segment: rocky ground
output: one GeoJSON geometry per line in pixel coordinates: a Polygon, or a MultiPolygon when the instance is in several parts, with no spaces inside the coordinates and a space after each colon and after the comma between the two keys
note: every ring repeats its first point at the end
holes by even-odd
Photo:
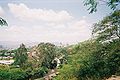
{"type": "Polygon", "coordinates": [[[120,80],[120,76],[112,75],[113,76],[105,80],[120,80]]]}

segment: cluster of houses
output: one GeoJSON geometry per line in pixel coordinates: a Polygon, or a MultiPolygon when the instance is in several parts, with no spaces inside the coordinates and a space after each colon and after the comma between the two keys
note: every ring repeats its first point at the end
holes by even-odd
{"type": "MultiPolygon", "coordinates": [[[[34,48],[31,52],[27,52],[29,58],[32,59],[36,59],[34,60],[39,61],[39,54],[38,56],[39,52],[40,51],[36,51],[38,50],[34,48]]],[[[57,64],[56,67],[57,69],[60,65],[61,64],[63,63],[63,59],[65,56],[66,55],[62,55],[58,57],[57,58],[56,56],[52,62],[53,64],[55,60],[57,64]]]]}
{"type": "Polygon", "coordinates": [[[10,65],[10,64],[14,63],[14,60],[0,60],[0,64],[6,65],[10,65]]]}
{"type": "Polygon", "coordinates": [[[14,63],[13,57],[14,53],[6,52],[4,53],[0,52],[0,64],[10,65],[10,64],[14,63]]]}

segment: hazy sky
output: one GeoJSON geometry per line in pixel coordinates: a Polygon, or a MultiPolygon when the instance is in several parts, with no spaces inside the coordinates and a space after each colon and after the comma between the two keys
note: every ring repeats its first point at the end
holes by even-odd
{"type": "Polygon", "coordinates": [[[36,42],[54,42],[73,43],[83,41],[89,39],[91,36],[91,25],[96,22],[97,22],[107,15],[111,12],[109,8],[108,8],[103,5],[98,8],[99,10],[95,13],[91,14],[87,11],[87,7],[83,6],[83,0],[0,0],[0,16],[5,19],[6,19],[9,25],[10,26],[4,27],[0,27],[0,41],[14,41],[29,42],[33,41],[32,42],[38,41],[36,42]]]}

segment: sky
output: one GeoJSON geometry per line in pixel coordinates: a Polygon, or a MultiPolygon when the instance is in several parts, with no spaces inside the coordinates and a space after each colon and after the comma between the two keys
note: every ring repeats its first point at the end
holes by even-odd
{"type": "Polygon", "coordinates": [[[93,23],[95,23],[101,20],[110,13],[111,13],[111,9],[110,9],[104,5],[100,5],[97,12],[92,14],[89,14],[89,11],[86,9],[89,7],[84,6],[83,1],[84,0],[0,0],[0,17],[4,18],[8,23],[8,26],[0,27],[0,41],[10,41],[29,42],[55,42],[68,43],[70,44],[79,42],[87,40],[90,38],[91,38],[91,32],[93,23]]]}

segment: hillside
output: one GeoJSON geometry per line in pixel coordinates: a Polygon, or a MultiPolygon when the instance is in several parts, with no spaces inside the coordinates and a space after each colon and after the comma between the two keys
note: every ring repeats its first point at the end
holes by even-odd
{"type": "Polygon", "coordinates": [[[68,60],[68,64],[63,65],[63,66],[60,70],[59,68],[60,75],[59,75],[54,79],[57,80],[97,80],[106,79],[111,76],[114,75],[120,75],[120,52],[119,54],[120,46],[119,48],[120,43],[119,40],[116,40],[112,42],[109,44],[103,44],[105,45],[95,42],[97,41],[92,40],[88,40],[88,41],[83,42],[76,45],[74,45],[70,48],[72,48],[71,53],[69,56],[68,60]]]}

